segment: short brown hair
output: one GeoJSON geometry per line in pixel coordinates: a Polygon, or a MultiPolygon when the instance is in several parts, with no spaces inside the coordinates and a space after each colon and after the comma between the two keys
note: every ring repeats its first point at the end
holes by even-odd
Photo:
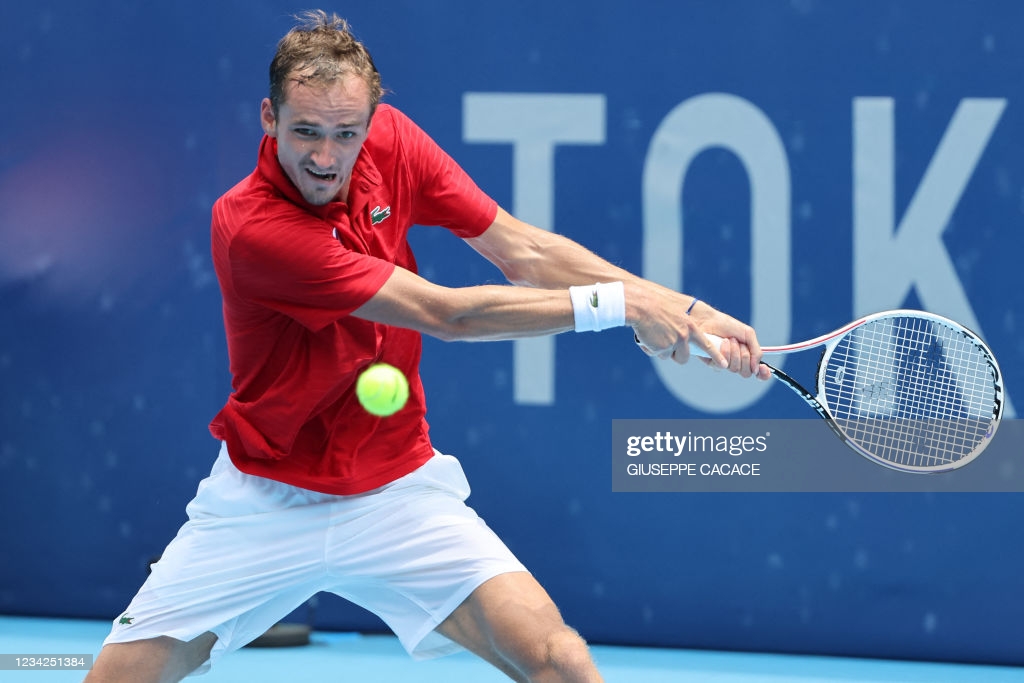
{"type": "Polygon", "coordinates": [[[370,95],[370,111],[372,115],[383,94],[380,76],[368,51],[352,34],[347,21],[333,13],[329,15],[322,10],[306,11],[295,18],[301,23],[293,28],[279,41],[275,55],[270,66],[270,98],[275,116],[285,99],[284,90],[287,80],[299,83],[332,83],[349,74],[354,74],[366,82],[370,95]]]}

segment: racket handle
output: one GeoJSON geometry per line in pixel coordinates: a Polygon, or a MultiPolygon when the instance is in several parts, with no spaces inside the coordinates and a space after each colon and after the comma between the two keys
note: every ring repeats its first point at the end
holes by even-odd
{"type": "MultiPolygon", "coordinates": [[[[691,339],[690,344],[691,353],[698,356],[706,358],[710,358],[709,354],[692,340],[691,339]]],[[[715,347],[720,348],[723,340],[724,339],[714,334],[706,333],[704,334],[715,347]]]]}

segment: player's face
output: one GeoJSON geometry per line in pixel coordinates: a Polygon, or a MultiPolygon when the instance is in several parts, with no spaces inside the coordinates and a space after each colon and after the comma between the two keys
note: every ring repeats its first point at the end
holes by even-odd
{"type": "Polygon", "coordinates": [[[320,206],[336,199],[346,199],[351,171],[368,133],[370,122],[370,100],[368,87],[362,79],[351,76],[326,85],[287,82],[284,91],[284,99],[275,117],[269,98],[261,104],[261,119],[265,132],[278,140],[278,159],[289,178],[309,203],[320,206]]]}

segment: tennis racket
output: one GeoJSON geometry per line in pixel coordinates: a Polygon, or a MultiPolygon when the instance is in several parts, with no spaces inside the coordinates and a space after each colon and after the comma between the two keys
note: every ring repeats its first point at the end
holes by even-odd
{"type": "MultiPolygon", "coordinates": [[[[824,346],[815,377],[817,394],[811,393],[783,371],[765,362],[771,373],[811,405],[847,445],[874,462],[901,471],[923,473],[949,471],[970,463],[986,448],[998,428],[1003,408],[1003,388],[1000,370],[990,349],[976,334],[956,322],[934,314],[912,310],[895,310],[871,314],[825,335],[796,344],[761,348],[765,354],[785,354],[824,346]]],[[[706,353],[693,344],[693,353],[707,357],[706,353]]],[[[707,335],[714,344],[721,344],[721,338],[707,335]]]]}

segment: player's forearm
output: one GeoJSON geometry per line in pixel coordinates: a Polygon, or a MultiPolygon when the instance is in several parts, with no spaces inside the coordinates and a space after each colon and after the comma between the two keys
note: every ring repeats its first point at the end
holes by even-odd
{"type": "Polygon", "coordinates": [[[686,298],[659,285],[644,280],[598,256],[580,244],[560,235],[542,230],[518,220],[500,208],[495,221],[481,236],[467,240],[468,244],[501,269],[507,279],[517,285],[548,289],[563,289],[568,287],[620,281],[626,285],[626,322],[633,325],[649,316],[653,308],[667,304],[680,312],[686,309],[686,298]]]}
{"type": "Polygon", "coordinates": [[[508,280],[514,284],[547,289],[561,289],[576,285],[588,285],[597,282],[625,281],[633,276],[577,243],[561,235],[539,229],[515,218],[500,208],[496,218],[488,229],[478,237],[467,239],[467,243],[499,268],[508,280]]]}
{"type": "Polygon", "coordinates": [[[517,284],[546,289],[560,289],[576,285],[583,285],[600,282],[624,281],[635,278],[632,274],[600,257],[579,244],[560,235],[545,232],[540,238],[528,245],[521,245],[514,258],[506,262],[502,268],[509,280],[517,284]]]}
{"type": "Polygon", "coordinates": [[[525,257],[521,251],[514,268],[510,268],[512,278],[517,284],[546,289],[562,289],[578,285],[588,285],[600,282],[623,282],[625,286],[626,312],[626,323],[632,325],[644,321],[652,315],[662,314],[664,308],[671,314],[680,315],[686,310],[687,297],[655,283],[642,279],[596,255],[577,243],[558,235],[550,234],[528,251],[525,257]]]}
{"type": "Polygon", "coordinates": [[[452,302],[447,306],[439,306],[435,324],[427,333],[444,340],[480,341],[501,340],[550,335],[572,330],[575,326],[568,290],[557,291],[504,286],[479,286],[446,291],[452,302]]]}
{"type": "Polygon", "coordinates": [[[541,230],[515,218],[500,208],[493,223],[481,235],[465,240],[476,251],[500,268],[508,280],[517,284],[550,289],[591,286],[595,283],[623,282],[622,301],[612,297],[616,314],[605,317],[581,304],[586,329],[602,329],[624,323],[633,327],[643,347],[657,355],[683,362],[688,358],[688,346],[691,340],[709,352],[715,362],[725,368],[731,362],[717,349],[713,349],[701,332],[705,331],[739,341],[738,351],[743,355],[743,347],[749,349],[752,368],[761,357],[752,328],[704,304],[696,305],[694,297],[671,290],[661,285],[637,277],[591,252],[581,245],[562,236],[541,230]]]}

